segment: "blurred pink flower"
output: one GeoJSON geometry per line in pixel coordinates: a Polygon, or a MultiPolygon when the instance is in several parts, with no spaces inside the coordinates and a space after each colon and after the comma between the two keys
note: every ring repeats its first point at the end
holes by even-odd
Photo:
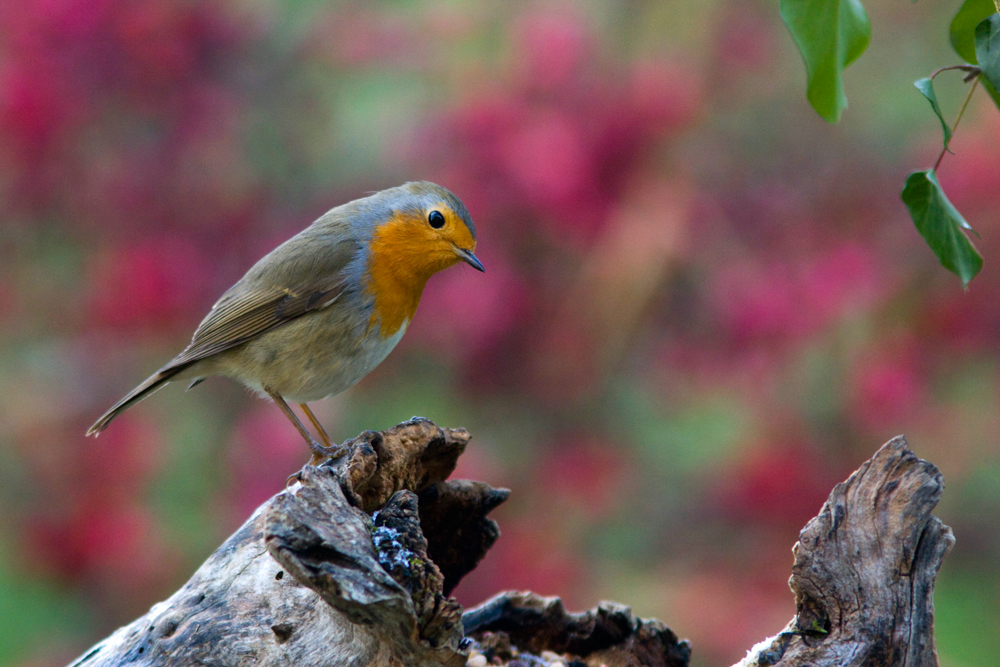
{"type": "Polygon", "coordinates": [[[845,242],[824,251],[790,261],[776,258],[766,264],[758,260],[729,265],[721,270],[715,284],[716,292],[712,298],[723,325],[737,344],[793,343],[822,330],[846,315],[854,315],[874,305],[887,294],[887,284],[872,252],[859,243],[845,242]]]}
{"type": "Polygon", "coordinates": [[[635,114],[648,128],[664,130],[678,129],[694,120],[703,103],[700,79],[690,69],[669,61],[645,60],[633,66],[630,83],[631,90],[627,105],[623,105],[618,111],[623,114],[635,114]]]}
{"type": "Polygon", "coordinates": [[[472,606],[503,590],[530,590],[542,595],[559,595],[570,609],[578,609],[589,602],[579,598],[582,591],[583,566],[578,556],[565,545],[558,542],[557,531],[549,530],[537,525],[528,516],[504,518],[501,536],[473,573],[461,582],[454,594],[462,605],[472,606]]]}
{"type": "Polygon", "coordinates": [[[77,454],[73,473],[82,477],[84,490],[89,502],[103,502],[115,504],[133,501],[143,495],[150,479],[156,476],[163,463],[163,445],[162,434],[150,423],[137,415],[125,414],[116,420],[113,428],[103,432],[99,439],[83,443],[83,450],[77,454]]]}
{"type": "Polygon", "coordinates": [[[144,501],[150,479],[159,472],[163,451],[159,433],[148,423],[132,414],[123,416],[99,440],[81,443],[83,425],[71,420],[54,426],[45,424],[26,436],[19,449],[32,468],[37,495],[27,512],[17,516],[20,533],[26,536],[20,554],[26,567],[95,592],[94,606],[103,605],[132,615],[152,591],[161,591],[172,579],[179,563],[176,553],[168,545],[160,522],[144,501]]]}
{"type": "Polygon", "coordinates": [[[0,282],[0,323],[11,332],[15,332],[19,324],[23,324],[26,318],[23,310],[22,294],[12,285],[4,282],[0,282]]]}
{"type": "Polygon", "coordinates": [[[192,314],[205,307],[212,260],[206,252],[185,238],[172,236],[163,236],[159,238],[150,237],[139,243],[121,245],[103,252],[95,258],[88,273],[89,299],[96,322],[105,326],[120,327],[153,326],[191,328],[192,314]]]}
{"type": "MultiPolygon", "coordinates": [[[[984,94],[980,100],[986,108],[977,125],[963,128],[963,134],[956,133],[954,142],[951,146],[955,153],[946,157],[940,169],[939,180],[949,198],[968,219],[973,228],[979,229],[992,217],[994,224],[997,219],[995,213],[1000,203],[1000,158],[994,142],[996,137],[1000,135],[1000,118],[984,94]]],[[[1000,243],[992,238],[997,235],[984,235],[984,239],[974,239],[977,245],[990,241],[996,248],[1000,243]]]]}
{"type": "Polygon", "coordinates": [[[16,158],[24,167],[29,168],[40,159],[51,146],[67,129],[68,124],[78,116],[71,99],[66,99],[69,93],[55,73],[43,63],[26,63],[8,62],[0,74],[0,124],[3,140],[14,149],[16,158]]]}
{"type": "Polygon", "coordinates": [[[626,448],[585,435],[568,435],[561,441],[549,443],[544,454],[534,468],[536,478],[532,484],[545,499],[546,505],[552,507],[566,507],[573,512],[580,512],[591,520],[597,520],[613,514],[628,494],[622,491],[636,473],[632,465],[626,448]]]}
{"type": "Polygon", "coordinates": [[[732,75],[749,73],[751,76],[768,68],[774,59],[775,43],[775,22],[763,6],[757,3],[741,0],[732,3],[725,12],[719,12],[720,23],[717,37],[718,45],[714,52],[723,68],[734,71],[732,75]]]}
{"type": "Polygon", "coordinates": [[[647,61],[625,72],[596,73],[576,64],[591,51],[586,38],[562,18],[528,19],[524,23],[532,47],[527,48],[528,70],[533,72],[530,59],[537,49],[547,75],[511,83],[494,83],[463,108],[450,112],[434,122],[408,158],[426,164],[428,153],[436,155],[450,183],[494,221],[502,238],[512,243],[525,243],[525,234],[573,250],[589,243],[604,227],[634,173],[640,170],[659,138],[689,122],[701,102],[696,78],[670,62],[647,61]],[[534,87],[537,79],[545,82],[543,92],[534,87]]]}
{"type": "MultiPolygon", "coordinates": [[[[462,266],[435,277],[428,285],[421,300],[421,315],[416,318],[408,333],[408,338],[421,342],[441,355],[460,363],[482,353],[487,353],[501,343],[503,338],[522,324],[530,291],[501,253],[491,249],[491,244],[484,242],[484,250],[477,253],[487,267],[488,276],[482,276],[462,266]]],[[[488,235],[488,230],[480,230],[480,236],[488,235]]]]}
{"type": "Polygon", "coordinates": [[[545,401],[548,406],[553,407],[570,401],[579,404],[592,396],[600,378],[599,374],[598,349],[600,342],[592,339],[591,332],[579,321],[566,318],[552,322],[529,346],[531,357],[527,365],[530,374],[526,377],[517,377],[520,391],[531,390],[534,396],[545,401]]]}
{"type": "Polygon", "coordinates": [[[711,301],[719,311],[722,324],[738,344],[769,339],[795,338],[807,332],[801,311],[810,307],[798,299],[795,279],[789,267],[778,263],[765,267],[753,261],[721,267],[716,281],[716,292],[711,301]]]}
{"type": "Polygon", "coordinates": [[[769,580],[760,576],[759,563],[747,562],[741,567],[700,566],[700,571],[687,574],[671,597],[669,623],[690,640],[705,664],[730,664],[738,661],[752,645],[780,629],[795,612],[794,600],[787,588],[787,568],[775,573],[774,578],[769,580]]]}
{"type": "Polygon", "coordinates": [[[521,60],[519,64],[524,68],[522,74],[524,86],[550,89],[570,84],[578,74],[583,64],[593,53],[593,38],[575,14],[568,10],[560,12],[553,11],[529,13],[520,17],[512,25],[514,36],[512,40],[521,60]]]}
{"type": "Polygon", "coordinates": [[[489,480],[491,485],[496,488],[507,487],[516,480],[517,474],[508,466],[508,462],[499,454],[498,449],[493,442],[484,441],[485,437],[475,436],[474,445],[468,447],[458,460],[456,467],[448,479],[489,480]]]}
{"type": "Polygon", "coordinates": [[[66,152],[73,128],[77,126],[85,106],[76,91],[45,58],[33,61],[5,63],[0,71],[0,168],[12,185],[6,204],[9,215],[24,206],[29,211],[36,211],[49,204],[48,197],[67,169],[66,152]]]}
{"type": "Polygon", "coordinates": [[[147,509],[137,505],[98,505],[77,507],[70,514],[52,518],[34,517],[28,520],[26,530],[33,566],[64,579],[79,583],[90,581],[116,580],[115,587],[134,595],[155,581],[162,581],[168,561],[165,543],[156,519],[147,509]]]}
{"type": "Polygon", "coordinates": [[[80,506],[127,505],[135,502],[144,495],[149,481],[161,469],[163,452],[162,435],[156,427],[140,415],[128,413],[116,420],[113,428],[106,431],[96,440],[83,440],[84,425],[76,421],[43,422],[26,431],[17,440],[19,454],[32,470],[34,480],[44,492],[44,507],[60,509],[80,506]],[[71,460],[73,465],[64,465],[65,460],[71,460]]]}
{"type": "Polygon", "coordinates": [[[871,351],[858,360],[852,372],[849,414],[870,432],[882,433],[888,428],[901,429],[908,423],[912,423],[926,407],[929,396],[922,360],[927,356],[914,340],[896,340],[883,341],[881,349],[871,351]]]}
{"type": "Polygon", "coordinates": [[[746,522],[796,530],[800,528],[819,511],[831,488],[837,481],[835,473],[816,457],[822,454],[821,450],[793,442],[788,444],[776,443],[751,451],[721,476],[714,491],[719,503],[719,509],[731,520],[742,524],[746,522]]]}
{"type": "Polygon", "coordinates": [[[4,20],[1,25],[5,34],[15,48],[13,53],[18,56],[46,54],[61,55],[64,50],[94,37],[113,12],[116,5],[125,4],[119,0],[36,0],[32,2],[13,3],[5,7],[4,20]]]}
{"type": "Polygon", "coordinates": [[[368,65],[392,66],[411,70],[423,62],[424,51],[434,42],[428,42],[424,26],[414,22],[411,17],[405,17],[372,7],[356,5],[346,6],[343,11],[332,13],[318,27],[313,36],[313,46],[321,51],[330,52],[337,65],[360,67],[368,65]]]}
{"type": "Polygon", "coordinates": [[[995,273],[988,262],[980,276],[983,280],[971,285],[968,292],[959,294],[954,291],[951,285],[943,283],[941,289],[929,296],[926,305],[927,334],[935,337],[952,352],[959,350],[967,353],[987,349],[1000,350],[1000,295],[995,282],[989,279],[995,273]]]}
{"type": "MultiPolygon", "coordinates": [[[[195,70],[201,44],[202,32],[206,27],[200,19],[198,6],[164,2],[160,0],[133,0],[116,13],[113,33],[121,46],[125,58],[137,72],[141,70],[145,85],[159,86],[190,77],[195,70]]],[[[140,83],[137,79],[132,85],[140,83]]]]}
{"type": "Polygon", "coordinates": [[[862,311],[871,307],[888,294],[888,280],[879,266],[878,259],[870,245],[852,241],[848,241],[833,245],[805,264],[802,279],[804,295],[803,302],[814,308],[818,327],[825,327],[846,316],[858,315],[862,311]]]}
{"type": "Polygon", "coordinates": [[[583,190],[593,184],[595,175],[582,124],[585,119],[552,110],[533,115],[522,122],[513,135],[505,141],[505,165],[518,187],[532,202],[543,207],[557,207],[561,204],[572,206],[570,199],[584,194],[583,190]]]}
{"type": "MultiPolygon", "coordinates": [[[[120,152],[130,152],[130,159],[143,155],[171,156],[168,169],[162,160],[155,171],[155,188],[162,190],[172,170],[184,165],[176,156],[207,142],[171,134],[192,125],[191,118],[202,118],[201,124],[218,133],[223,116],[206,119],[201,90],[220,78],[219,54],[238,46],[244,32],[213,3],[173,3],[166,0],[62,0],[18,3],[5,8],[4,20],[0,24],[0,39],[7,45],[6,60],[0,73],[0,143],[11,163],[5,166],[13,185],[11,205],[65,215],[71,219],[84,219],[95,194],[90,189],[95,175],[120,152]]],[[[150,210],[142,210],[136,219],[158,218],[150,210]]],[[[127,171],[141,166],[132,161],[119,167],[127,171]]],[[[109,218],[95,213],[104,224],[109,218]]]]}
{"type": "MultiPolygon", "coordinates": [[[[302,438],[283,414],[271,403],[262,401],[240,417],[227,449],[227,457],[231,474],[231,485],[227,493],[229,509],[235,525],[239,525],[262,503],[273,495],[283,490],[287,478],[298,471],[308,462],[310,455],[302,438]]],[[[306,423],[305,419],[300,413],[300,418],[306,423]]]]}

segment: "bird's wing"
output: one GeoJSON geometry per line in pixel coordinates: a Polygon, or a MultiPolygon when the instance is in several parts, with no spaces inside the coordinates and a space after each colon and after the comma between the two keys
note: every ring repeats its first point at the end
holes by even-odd
{"type": "MultiPolygon", "coordinates": [[[[281,273],[290,273],[272,265],[268,271],[256,271],[256,280],[247,280],[257,267],[219,299],[197,329],[189,346],[167,365],[163,370],[187,365],[236,346],[309,312],[323,308],[335,302],[344,292],[347,280],[345,269],[358,250],[356,242],[344,240],[320,257],[304,252],[305,248],[288,248],[284,260],[286,268],[290,263],[298,263],[300,269],[307,267],[307,277],[291,285],[282,284],[281,273]]],[[[257,266],[268,266],[263,261],[257,266]]]]}

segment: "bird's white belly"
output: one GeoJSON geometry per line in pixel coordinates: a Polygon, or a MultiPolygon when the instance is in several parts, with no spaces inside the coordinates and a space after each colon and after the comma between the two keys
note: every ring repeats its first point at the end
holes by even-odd
{"type": "Polygon", "coordinates": [[[353,386],[380,364],[397,345],[405,332],[408,322],[389,338],[382,338],[377,335],[371,336],[362,347],[361,353],[343,361],[332,365],[335,372],[327,374],[320,369],[305,374],[313,380],[307,383],[301,388],[302,394],[288,395],[289,399],[299,403],[303,403],[338,394],[353,386]]]}
{"type": "Polygon", "coordinates": [[[343,338],[327,339],[310,331],[292,331],[296,324],[306,329],[312,323],[322,330],[322,322],[306,323],[303,318],[280,332],[272,332],[273,337],[264,347],[250,343],[241,353],[241,363],[220,370],[263,396],[269,390],[279,394],[290,402],[305,403],[338,394],[354,385],[383,361],[401,340],[409,322],[405,322],[391,337],[384,338],[374,330],[351,346],[343,338]],[[277,356],[273,350],[282,350],[277,356]]]}

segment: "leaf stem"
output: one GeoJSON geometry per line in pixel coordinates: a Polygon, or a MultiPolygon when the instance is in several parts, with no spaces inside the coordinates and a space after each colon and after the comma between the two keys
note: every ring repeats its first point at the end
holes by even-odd
{"type": "MultiPolygon", "coordinates": [[[[933,80],[936,76],[942,72],[952,70],[959,70],[971,73],[978,73],[980,69],[977,65],[961,64],[950,66],[942,67],[936,70],[929,75],[929,78],[933,80]]],[[[1000,0],[995,1],[1000,2],[1000,0]]]]}
{"type": "MultiPolygon", "coordinates": [[[[959,111],[953,126],[952,127],[952,133],[953,135],[964,113],[973,93],[977,86],[981,75],[977,74],[974,79],[967,95],[959,111]]],[[[933,170],[935,173],[948,150],[946,146],[941,152],[934,165],[933,170]]],[[[993,0],[996,2],[1000,2],[1000,0],[993,0]]]]}

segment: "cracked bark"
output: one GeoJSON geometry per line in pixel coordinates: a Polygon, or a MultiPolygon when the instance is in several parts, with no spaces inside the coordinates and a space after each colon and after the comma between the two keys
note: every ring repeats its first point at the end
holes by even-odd
{"type": "MultiPolygon", "coordinates": [[[[568,613],[558,598],[544,598],[528,592],[506,592],[464,612],[449,593],[475,566],[499,536],[497,524],[486,516],[510,494],[481,482],[447,479],[471,437],[462,429],[443,429],[417,418],[381,433],[366,432],[348,442],[348,454],[318,467],[304,467],[300,482],[266,502],[202,566],[178,592],[86,652],[72,665],[80,667],[187,665],[342,665],[352,667],[416,667],[500,664],[515,667],[639,667],[685,667],[692,648],[659,621],[637,619],[626,606],[607,601],[583,613],[568,613]]],[[[897,437],[832,492],[821,513],[800,533],[790,585],[796,597],[797,616],[781,633],[753,648],[740,666],[775,665],[935,665],[932,592],[937,571],[953,540],[950,530],[930,514],[944,487],[936,467],[915,457],[897,437]]]]}
{"type": "Polygon", "coordinates": [[[793,550],[794,563],[789,584],[796,597],[797,615],[780,634],[755,646],[738,667],[811,665],[818,666],[875,666],[933,667],[938,664],[933,635],[933,586],[942,561],[955,542],[951,529],[931,514],[944,489],[943,478],[935,466],[916,457],[908,448],[905,438],[899,436],[886,444],[847,480],[836,486],[817,517],[807,524],[793,550]]]}

